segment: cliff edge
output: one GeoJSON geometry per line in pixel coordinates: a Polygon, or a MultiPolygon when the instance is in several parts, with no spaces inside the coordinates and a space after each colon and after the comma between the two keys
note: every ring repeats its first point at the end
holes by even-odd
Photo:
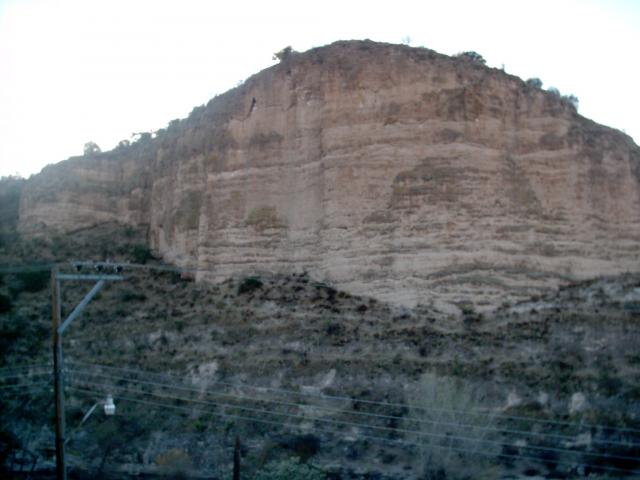
{"type": "Polygon", "coordinates": [[[150,245],[167,261],[200,269],[199,278],[216,281],[241,273],[304,271],[353,292],[405,304],[472,301],[479,306],[496,306],[506,300],[524,298],[569,280],[640,270],[640,149],[628,136],[579,116],[572,104],[553,94],[530,86],[518,78],[468,59],[448,57],[427,49],[362,41],[348,41],[285,56],[280,63],[249,78],[244,84],[194,109],[187,119],[171,122],[167,129],[109,152],[74,158],[49,166],[25,183],[21,196],[18,227],[23,235],[70,231],[112,221],[148,228],[150,245]]]}

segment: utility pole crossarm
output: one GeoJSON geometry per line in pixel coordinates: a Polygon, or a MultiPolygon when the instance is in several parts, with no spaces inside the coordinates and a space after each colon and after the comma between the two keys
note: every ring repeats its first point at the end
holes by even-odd
{"type": "Polygon", "coordinates": [[[102,402],[96,402],[88,411],[84,416],[81,421],[78,425],[74,430],[70,432],[69,436],[65,439],[65,445],[69,442],[76,431],[79,430],[86,421],[100,404],[102,402]]]}
{"type": "Polygon", "coordinates": [[[102,287],[106,281],[123,280],[123,277],[119,275],[109,275],[91,274],[87,275],[67,274],[58,274],[57,277],[60,280],[97,280],[96,284],[92,289],[76,307],[68,317],[67,317],[59,328],[58,333],[61,335],[75,318],[77,318],[82,311],[95,296],[102,287]]]}
{"type": "Polygon", "coordinates": [[[120,275],[106,274],[58,274],[57,277],[60,280],[93,280],[97,281],[104,280],[115,281],[124,279],[124,277],[120,275]]]}
{"type": "Polygon", "coordinates": [[[82,311],[95,296],[103,286],[106,280],[99,280],[94,286],[91,290],[75,308],[71,313],[64,321],[60,326],[58,330],[59,335],[61,335],[71,323],[74,319],[78,317],[82,311]]]}

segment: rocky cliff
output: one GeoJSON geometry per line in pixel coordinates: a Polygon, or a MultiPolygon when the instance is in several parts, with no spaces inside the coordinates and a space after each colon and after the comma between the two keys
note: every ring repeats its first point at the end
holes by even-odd
{"type": "Polygon", "coordinates": [[[108,221],[148,227],[150,245],[169,261],[202,269],[198,277],[217,281],[238,273],[306,271],[350,291],[406,304],[440,301],[456,303],[469,299],[479,305],[495,305],[510,297],[524,297],[567,280],[640,269],[640,148],[626,135],[583,118],[561,97],[527,85],[523,80],[464,58],[451,58],[426,49],[365,42],[342,42],[285,57],[280,63],[253,76],[242,85],[193,110],[187,119],[173,122],[156,136],[101,154],[71,159],[48,167],[27,182],[21,197],[19,227],[22,234],[73,230],[108,221]]]}

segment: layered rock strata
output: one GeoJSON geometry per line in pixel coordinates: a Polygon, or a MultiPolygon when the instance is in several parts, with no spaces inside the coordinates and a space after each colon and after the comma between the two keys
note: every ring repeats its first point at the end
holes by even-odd
{"type": "Polygon", "coordinates": [[[640,269],[640,148],[625,134],[596,124],[578,115],[571,103],[554,94],[528,86],[521,79],[463,58],[453,58],[420,48],[355,41],[342,42],[285,57],[282,62],[249,78],[244,84],[194,109],[187,119],[172,122],[167,129],[127,147],[89,157],[74,158],[47,168],[27,182],[22,194],[19,227],[25,235],[54,230],[69,231],[108,221],[149,226],[149,244],[169,262],[199,268],[198,278],[217,281],[241,273],[303,271],[351,291],[405,304],[472,301],[481,306],[495,305],[568,280],[640,269]]]}

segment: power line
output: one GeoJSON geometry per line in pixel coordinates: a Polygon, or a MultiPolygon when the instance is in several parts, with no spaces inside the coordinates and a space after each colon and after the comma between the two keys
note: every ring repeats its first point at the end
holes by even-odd
{"type": "MultiPolygon", "coordinates": [[[[595,465],[583,462],[578,464],[564,461],[547,459],[543,460],[539,458],[527,455],[487,452],[476,450],[470,451],[450,445],[427,444],[407,441],[398,439],[389,439],[382,437],[378,437],[359,433],[357,439],[368,439],[390,443],[400,446],[403,445],[409,446],[438,448],[473,455],[478,455],[493,458],[497,456],[515,459],[523,459],[560,465],[566,465],[574,468],[581,467],[588,467],[601,470],[625,473],[636,473],[638,470],[631,470],[614,467],[595,465]]],[[[263,419],[254,417],[249,417],[219,413],[193,407],[183,407],[145,400],[136,399],[129,397],[119,396],[119,399],[136,403],[168,409],[172,409],[182,411],[186,413],[200,412],[220,417],[286,427],[291,429],[292,425],[263,419]]],[[[314,427],[314,431],[340,435],[344,438],[344,433],[334,430],[323,429],[314,427]]],[[[94,395],[100,395],[100,392],[73,387],[68,387],[73,390],[94,395]]],[[[513,448],[522,448],[517,446],[512,445],[513,448]]],[[[634,458],[635,461],[639,460],[634,458]]]]}
{"type": "Polygon", "coordinates": [[[16,384],[0,386],[0,390],[5,390],[20,389],[29,388],[35,386],[51,386],[51,382],[32,382],[34,383],[30,383],[16,384]]]}
{"type": "Polygon", "coordinates": [[[103,268],[112,268],[119,267],[123,269],[140,270],[147,270],[177,273],[215,273],[215,270],[192,266],[180,267],[168,265],[147,264],[143,264],[124,262],[96,261],[63,261],[38,264],[16,265],[4,265],[0,266],[0,273],[18,273],[48,271],[55,267],[88,268],[93,268],[97,266],[103,268]]]}
{"type": "MultiPolygon", "coordinates": [[[[367,400],[361,400],[356,398],[327,395],[320,396],[307,393],[281,389],[265,387],[256,387],[249,385],[239,385],[216,381],[214,385],[220,385],[235,388],[245,388],[251,390],[262,390],[273,391],[302,396],[326,399],[346,400],[350,402],[407,408],[407,407],[419,410],[433,412],[433,411],[467,415],[488,416],[494,418],[500,418],[513,419],[538,423],[559,424],[576,428],[591,428],[607,430],[636,432],[640,433],[640,430],[629,428],[620,428],[589,424],[580,424],[551,420],[545,420],[529,417],[487,413],[483,412],[468,412],[456,410],[427,407],[421,407],[409,405],[404,405],[387,402],[379,402],[367,400]]],[[[102,368],[124,371],[147,376],[152,375],[162,377],[172,377],[169,375],[130,369],[125,369],[81,362],[71,362],[102,368]]]]}
{"type": "Polygon", "coordinates": [[[100,266],[108,268],[121,267],[122,269],[143,270],[147,270],[177,273],[198,273],[202,272],[209,273],[215,273],[215,270],[189,266],[185,267],[180,267],[168,265],[147,264],[143,264],[124,262],[110,262],[98,261],[94,262],[78,261],[70,261],[72,262],[60,263],[59,266],[70,265],[76,268],[76,266],[93,268],[91,267],[100,266]]]}
{"type": "Polygon", "coordinates": [[[8,371],[21,370],[33,368],[38,368],[47,367],[51,368],[52,364],[50,363],[40,363],[38,364],[26,364],[18,366],[4,367],[0,367],[0,374],[1,374],[8,371]]]}
{"type": "MultiPolygon", "coordinates": [[[[537,418],[482,412],[468,412],[450,409],[428,408],[389,402],[383,402],[331,395],[315,395],[305,392],[299,392],[283,389],[237,385],[217,381],[214,385],[220,385],[243,389],[267,391],[272,391],[284,394],[317,398],[347,401],[389,407],[411,408],[428,412],[433,411],[446,412],[465,415],[487,416],[491,418],[502,418],[547,424],[562,425],[580,428],[595,428],[611,431],[640,433],[640,429],[626,428],[616,428],[602,425],[582,424],[551,420],[542,420],[537,418]]],[[[576,451],[549,447],[522,446],[517,448],[523,448],[617,459],[635,461],[636,457],[617,456],[576,451]]],[[[380,429],[420,435],[430,435],[414,430],[375,426],[350,422],[341,422],[319,419],[309,419],[314,421],[331,423],[362,428],[380,429]]],[[[184,268],[110,263],[105,264],[113,266],[122,265],[127,268],[146,268],[150,270],[158,270],[176,272],[213,272],[212,270],[200,269],[189,270],[184,268]]],[[[203,403],[226,408],[233,408],[250,411],[257,413],[268,413],[276,415],[285,415],[292,418],[303,419],[309,418],[304,416],[293,416],[262,409],[251,409],[237,405],[200,401],[203,403]]],[[[547,437],[552,436],[556,438],[573,439],[569,436],[512,430],[497,429],[493,431],[530,435],[535,434],[547,437]]],[[[159,395],[143,391],[129,390],[121,386],[114,387],[135,393],[173,399],[188,402],[198,402],[192,399],[159,395]]],[[[340,412],[352,415],[359,415],[375,418],[398,419],[406,419],[402,417],[362,412],[340,412]]],[[[281,405],[302,407],[304,405],[249,397],[241,397],[228,394],[231,398],[235,398],[281,404],[281,405]]],[[[472,428],[486,429],[491,428],[465,424],[447,424],[472,428]]],[[[477,439],[466,437],[456,437],[448,436],[447,438],[477,442],[477,439]]],[[[10,388],[28,387],[37,383],[31,384],[20,384],[4,386],[10,388]]],[[[446,423],[415,419],[416,422],[446,425],[446,423]]],[[[481,442],[489,442],[496,445],[515,446],[510,444],[486,440],[481,442]]],[[[4,379],[25,376],[20,374],[8,375],[8,371],[4,379]]],[[[139,380],[135,381],[119,378],[133,383],[150,383],[139,380]]],[[[86,364],[100,368],[111,368],[118,370],[114,367],[86,364]]],[[[139,370],[129,370],[143,375],[149,373],[139,370]]],[[[165,388],[173,388],[169,385],[154,383],[165,388]]],[[[172,387],[193,391],[197,390],[184,387],[172,387]]],[[[99,377],[111,378],[106,375],[92,374],[99,377]]],[[[32,372],[33,377],[44,373],[32,372]]],[[[316,406],[318,408],[333,411],[326,407],[316,406]]],[[[2,371],[0,368],[0,379],[3,379],[2,371]]],[[[88,375],[76,370],[79,375],[88,375]]],[[[443,437],[432,433],[430,436],[443,437]]],[[[617,443],[621,445],[630,446],[626,443],[617,443]]],[[[93,385],[105,385],[93,383],[93,385]]]]}
{"type": "Polygon", "coordinates": [[[51,270],[56,264],[54,263],[49,263],[45,264],[18,265],[10,265],[0,266],[0,273],[19,273],[34,272],[51,270]]]}
{"type": "Polygon", "coordinates": [[[8,375],[0,375],[0,381],[1,381],[12,378],[20,378],[38,376],[46,375],[50,375],[53,373],[49,371],[42,371],[34,372],[30,371],[27,373],[19,373],[8,375]]]}
{"type": "MultiPolygon", "coordinates": [[[[491,431],[497,433],[539,437],[547,439],[570,441],[575,441],[575,437],[567,435],[517,430],[464,423],[457,423],[415,418],[356,411],[349,411],[318,405],[313,406],[328,413],[343,414],[360,417],[378,418],[388,420],[399,420],[423,424],[428,424],[444,426],[461,427],[483,431],[491,431]]],[[[72,369],[68,371],[75,375],[98,377],[116,381],[124,381],[141,385],[147,385],[202,394],[205,393],[209,396],[252,401],[299,408],[305,408],[304,404],[254,397],[236,395],[229,393],[212,393],[208,390],[199,389],[173,384],[161,383],[137,379],[133,380],[122,377],[98,373],[87,373],[72,369]]],[[[627,447],[636,446],[640,447],[640,444],[610,440],[603,440],[593,439],[592,443],[615,445],[627,447]]]]}
{"type": "MultiPolygon", "coordinates": [[[[264,409],[200,400],[190,399],[178,396],[157,394],[128,388],[121,386],[108,385],[94,382],[84,381],[83,383],[95,386],[119,389],[129,392],[161,398],[188,402],[225,408],[233,408],[256,414],[270,414],[300,420],[308,420],[337,425],[378,430],[396,433],[409,434],[449,440],[459,440],[465,442],[474,442],[488,444],[501,447],[508,446],[513,446],[513,444],[506,442],[455,435],[433,433],[410,429],[380,426],[331,419],[313,418],[307,416],[276,412],[264,409]]],[[[542,447],[530,445],[518,447],[533,450],[587,456],[611,459],[637,461],[637,457],[603,453],[593,453],[554,447],[542,447]]]]}
{"type": "MultiPolygon", "coordinates": [[[[531,422],[545,424],[558,425],[580,429],[587,428],[621,432],[628,432],[640,434],[640,429],[624,427],[614,427],[585,423],[576,423],[557,420],[547,420],[524,416],[518,416],[476,411],[465,411],[442,408],[424,407],[408,404],[402,404],[361,399],[350,397],[323,394],[320,396],[304,392],[297,392],[292,390],[269,387],[257,387],[249,385],[240,385],[217,381],[211,386],[227,386],[227,387],[261,391],[271,391],[291,395],[345,401],[373,405],[401,408],[408,408],[421,411],[450,413],[458,415],[489,416],[488,417],[531,422]]],[[[147,376],[151,375],[161,377],[178,378],[167,374],[161,374],[154,372],[143,371],[138,369],[122,368],[76,361],[75,360],[68,363],[121,371],[147,376]]]]}

